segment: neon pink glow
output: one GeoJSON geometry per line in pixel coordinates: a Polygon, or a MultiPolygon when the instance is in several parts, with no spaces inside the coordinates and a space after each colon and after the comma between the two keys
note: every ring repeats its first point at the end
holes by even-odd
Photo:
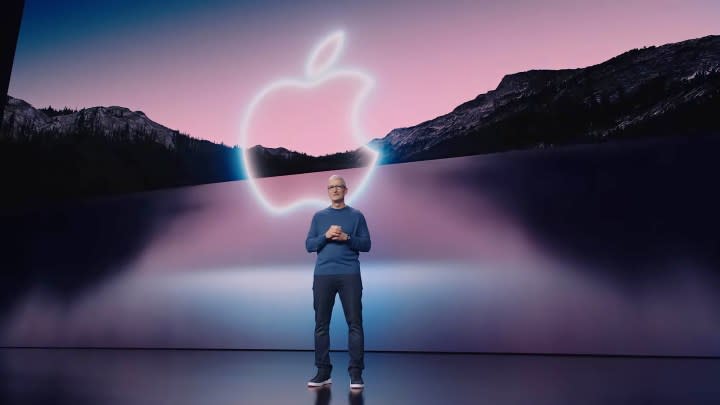
{"type": "Polygon", "coordinates": [[[374,83],[373,79],[367,74],[356,69],[338,68],[334,66],[342,50],[345,36],[344,31],[336,31],[321,40],[309,53],[303,78],[278,79],[265,86],[250,100],[243,117],[240,129],[240,146],[242,150],[244,167],[253,194],[266,209],[274,213],[283,213],[303,205],[324,206],[327,202],[327,196],[296,194],[291,188],[283,189],[278,197],[277,189],[264,189],[256,179],[254,163],[247,149],[255,145],[291,147],[289,149],[315,155],[359,149],[371,155],[370,164],[362,177],[357,179],[358,186],[353,196],[359,195],[366,186],[380,154],[366,146],[370,139],[366,137],[361,125],[360,114],[361,108],[374,83]]]}

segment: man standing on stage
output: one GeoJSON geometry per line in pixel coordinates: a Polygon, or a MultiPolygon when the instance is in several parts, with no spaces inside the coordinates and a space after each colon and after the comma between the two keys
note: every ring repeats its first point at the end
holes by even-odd
{"type": "Polygon", "coordinates": [[[317,252],[313,284],[313,304],[315,312],[315,330],[314,334],[315,352],[315,364],[318,369],[317,375],[307,382],[310,387],[320,387],[331,383],[331,373],[332,367],[329,355],[330,338],[329,333],[330,320],[336,294],[339,294],[346,320],[349,327],[348,346],[350,361],[348,369],[351,379],[350,389],[363,389],[362,371],[364,367],[364,335],[362,323],[362,284],[359,261],[359,252],[369,252],[371,245],[370,235],[364,215],[358,210],[346,205],[344,201],[348,189],[344,179],[336,174],[328,179],[328,195],[331,201],[331,206],[314,213],[306,241],[307,252],[317,252]]]}

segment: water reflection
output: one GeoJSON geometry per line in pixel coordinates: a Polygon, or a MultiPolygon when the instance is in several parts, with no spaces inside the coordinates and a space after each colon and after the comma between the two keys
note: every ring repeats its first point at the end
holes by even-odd
{"type": "Polygon", "coordinates": [[[351,405],[363,405],[364,403],[364,390],[351,390],[348,395],[349,400],[347,401],[351,405]]]}
{"type": "MultiPolygon", "coordinates": [[[[310,387],[307,389],[315,394],[315,405],[326,405],[330,404],[331,399],[332,395],[331,391],[333,386],[329,385],[327,386],[315,388],[316,387],[310,387]]],[[[364,397],[363,390],[350,390],[348,394],[348,405],[364,405],[364,397]]]]}
{"type": "Polygon", "coordinates": [[[315,400],[314,405],[329,405],[331,398],[331,390],[330,386],[325,386],[317,388],[311,386],[307,389],[315,394],[315,400]]]}
{"type": "MultiPolygon", "coordinates": [[[[720,354],[720,240],[716,231],[720,226],[720,188],[709,187],[719,169],[713,154],[720,148],[720,137],[645,141],[628,145],[595,145],[546,151],[527,151],[380,166],[367,190],[353,203],[365,213],[373,238],[373,251],[361,256],[365,289],[368,348],[382,350],[709,355],[720,354]]],[[[11,273],[0,289],[0,344],[10,346],[243,348],[248,349],[309,349],[308,328],[312,323],[311,281],[314,258],[305,251],[304,242],[313,209],[303,209],[284,215],[270,215],[257,203],[244,182],[230,182],[124,196],[54,209],[34,220],[0,216],[0,228],[10,248],[1,256],[11,273]]],[[[293,193],[311,189],[324,193],[328,172],[263,179],[263,186],[293,193]]],[[[342,316],[334,318],[335,348],[346,348],[342,316]]],[[[353,169],[340,172],[352,180],[353,169]]]]}

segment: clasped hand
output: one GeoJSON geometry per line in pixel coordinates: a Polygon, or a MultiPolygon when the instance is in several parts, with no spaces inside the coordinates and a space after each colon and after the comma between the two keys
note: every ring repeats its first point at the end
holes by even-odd
{"type": "Polygon", "coordinates": [[[325,234],[326,239],[338,241],[348,241],[348,234],[343,232],[341,226],[337,225],[331,225],[328,229],[325,234]]]}

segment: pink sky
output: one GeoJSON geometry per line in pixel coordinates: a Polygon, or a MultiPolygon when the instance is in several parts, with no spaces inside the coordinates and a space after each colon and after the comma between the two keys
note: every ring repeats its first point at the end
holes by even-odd
{"type": "MultiPolygon", "coordinates": [[[[93,37],[32,52],[24,50],[21,31],[9,93],[39,107],[118,105],[145,112],[152,120],[193,136],[232,145],[239,143],[239,125],[243,112],[256,92],[278,77],[302,77],[306,56],[314,44],[329,32],[342,27],[347,33],[346,47],[337,66],[361,69],[374,77],[376,84],[363,109],[361,118],[367,139],[384,136],[393,128],[410,126],[449,112],[456,106],[496,87],[504,74],[534,69],[554,69],[582,67],[598,63],[632,48],[668,43],[719,33],[720,2],[707,0],[669,1],[524,1],[501,2],[413,3],[403,5],[312,6],[306,9],[273,7],[247,18],[227,6],[196,15],[192,21],[168,22],[117,28],[112,37],[93,37]]],[[[294,94],[305,102],[293,109],[297,116],[327,112],[337,118],[340,101],[315,102],[323,96],[294,94]]],[[[311,125],[305,129],[315,134],[303,144],[306,152],[321,151],[337,134],[341,122],[324,132],[311,125]]],[[[256,143],[295,146],[299,134],[282,135],[277,131],[267,137],[259,135],[256,143]]]]}

